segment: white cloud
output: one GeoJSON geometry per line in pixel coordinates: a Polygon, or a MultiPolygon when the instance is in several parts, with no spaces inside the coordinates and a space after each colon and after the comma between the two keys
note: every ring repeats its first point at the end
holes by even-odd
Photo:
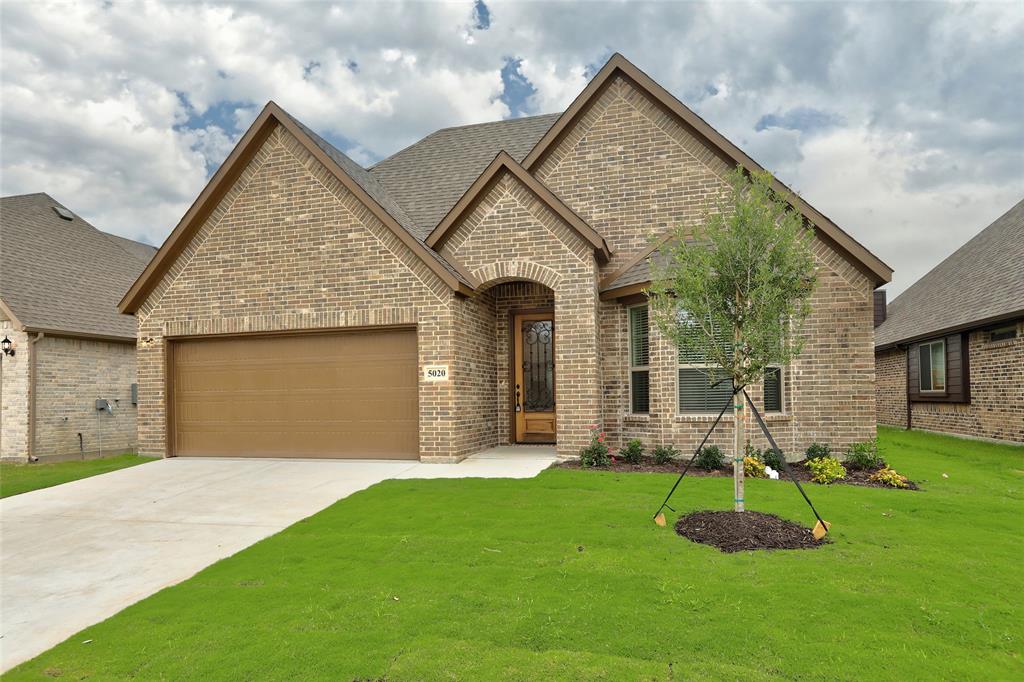
{"type": "Polygon", "coordinates": [[[802,190],[805,197],[897,269],[894,290],[906,285],[1024,195],[1023,51],[1024,11],[1019,4],[696,4],[692,3],[598,4],[489,2],[490,28],[473,29],[473,2],[457,3],[86,3],[4,3],[1,29],[2,193],[48,191],[103,229],[160,243],[206,183],[208,166],[217,165],[266,101],[272,99],[365,164],[392,152],[437,128],[506,117],[500,70],[506,58],[521,58],[520,70],[537,91],[522,108],[538,113],[561,110],[584,88],[588,69],[619,50],[762,163],[802,190]],[[754,130],[763,115],[810,110],[842,123],[819,130],[773,127],[754,130]]]}

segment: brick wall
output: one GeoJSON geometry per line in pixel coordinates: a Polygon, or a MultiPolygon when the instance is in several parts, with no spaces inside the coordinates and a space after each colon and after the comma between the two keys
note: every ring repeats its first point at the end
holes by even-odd
{"type": "Polygon", "coordinates": [[[15,355],[11,357],[0,353],[0,458],[4,459],[25,460],[28,455],[28,407],[29,361],[28,336],[23,332],[14,331],[13,324],[0,313],[0,338],[7,337],[15,344],[15,355]]]}
{"type": "MultiPolygon", "coordinates": [[[[454,229],[441,247],[442,254],[463,264],[485,288],[516,279],[525,279],[553,290],[556,325],[556,346],[555,350],[557,409],[558,451],[564,455],[575,454],[589,438],[589,425],[601,419],[597,333],[597,269],[592,247],[507,172],[480,200],[474,210],[454,229]]],[[[460,399],[463,409],[469,409],[468,399],[460,399]]],[[[472,329],[459,332],[470,336],[472,329]]]]}
{"type": "Polygon", "coordinates": [[[875,354],[876,372],[876,418],[878,423],[905,429],[907,422],[907,392],[906,351],[894,348],[875,354]]]}
{"type": "MultiPolygon", "coordinates": [[[[1018,323],[1017,339],[990,342],[988,331],[970,332],[968,345],[970,372],[970,403],[952,403],[912,402],[912,428],[946,433],[1024,443],[1024,321],[1018,323]]],[[[903,412],[895,402],[887,399],[886,393],[894,392],[887,387],[900,385],[905,394],[905,350],[890,350],[877,354],[879,422],[902,427],[906,425],[905,402],[903,412]]]]}
{"type": "MultiPolygon", "coordinates": [[[[361,327],[383,325],[416,325],[420,364],[453,364],[452,291],[287,132],[277,127],[139,311],[140,450],[145,454],[165,455],[164,336],[261,332],[295,329],[361,327]]],[[[453,382],[425,382],[420,379],[420,454],[425,460],[453,458],[453,382]]]]}
{"type": "MultiPolygon", "coordinates": [[[[705,204],[726,189],[722,177],[730,167],[707,146],[622,77],[613,81],[539,167],[536,175],[604,237],[615,255],[601,273],[615,272],[627,258],[648,244],[650,235],[663,233],[677,224],[697,224],[705,204]]],[[[814,243],[820,282],[812,302],[814,310],[807,324],[805,352],[792,366],[784,369],[786,412],[768,419],[779,445],[796,457],[813,440],[823,440],[838,446],[875,437],[872,287],[870,280],[820,238],[814,243]]],[[[651,338],[651,415],[629,415],[625,308],[617,303],[603,303],[600,309],[603,418],[613,444],[635,436],[651,444],[662,442],[685,448],[695,446],[715,417],[676,414],[676,350],[655,331],[651,338]]],[[[727,418],[710,440],[721,445],[731,444],[731,418],[727,418]]],[[[763,447],[764,439],[751,428],[752,443],[763,447]]],[[[749,388],[755,401],[761,403],[761,386],[749,388]]]]}
{"type": "Polygon", "coordinates": [[[47,336],[34,346],[36,357],[36,457],[71,455],[113,454],[135,449],[137,439],[136,416],[137,408],[131,404],[131,384],[136,381],[135,344],[47,336]],[[107,399],[113,407],[112,413],[99,412],[94,408],[97,397],[107,399]],[[81,451],[78,433],[82,434],[81,451]]]}

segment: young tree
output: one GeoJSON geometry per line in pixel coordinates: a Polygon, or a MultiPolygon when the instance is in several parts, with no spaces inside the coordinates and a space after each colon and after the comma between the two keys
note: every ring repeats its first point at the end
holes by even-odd
{"type": "MultiPolygon", "coordinates": [[[[812,250],[813,233],[787,200],[771,188],[773,178],[767,171],[746,175],[739,167],[727,176],[728,190],[705,209],[701,225],[694,227],[676,226],[674,235],[652,260],[652,284],[649,291],[651,313],[659,330],[682,351],[700,356],[723,371],[709,373],[709,382],[730,379],[734,387],[743,387],[761,380],[767,367],[789,364],[801,351],[800,330],[810,311],[810,298],[815,282],[815,265],[812,250]]],[[[735,511],[743,511],[745,411],[741,394],[733,397],[735,511]]]]}

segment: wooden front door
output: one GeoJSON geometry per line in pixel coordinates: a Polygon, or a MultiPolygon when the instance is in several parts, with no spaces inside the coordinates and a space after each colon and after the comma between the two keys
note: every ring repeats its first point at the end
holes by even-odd
{"type": "Polygon", "coordinates": [[[515,441],[523,443],[553,443],[556,439],[555,375],[555,333],[553,312],[517,314],[514,319],[514,339],[513,348],[515,441]]]}

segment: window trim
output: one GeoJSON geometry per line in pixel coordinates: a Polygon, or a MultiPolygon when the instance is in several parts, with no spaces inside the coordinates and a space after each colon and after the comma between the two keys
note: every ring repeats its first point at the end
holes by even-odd
{"type": "Polygon", "coordinates": [[[647,302],[626,306],[627,348],[627,382],[628,404],[628,414],[642,416],[650,415],[650,366],[650,332],[649,307],[647,302]],[[647,337],[648,341],[648,365],[633,365],[633,323],[632,310],[643,307],[648,309],[647,337]],[[648,394],[647,399],[649,409],[645,412],[638,412],[634,410],[633,389],[633,375],[638,372],[646,372],[648,380],[648,394]]]}
{"type": "Polygon", "coordinates": [[[918,349],[918,389],[921,394],[938,395],[943,395],[947,394],[948,384],[947,350],[945,338],[919,344],[918,349]],[[936,389],[929,373],[931,388],[925,389],[923,385],[924,372],[921,365],[923,349],[928,348],[929,358],[929,368],[931,371],[933,353],[931,349],[935,345],[940,345],[942,349],[943,365],[942,384],[942,388],[936,389]]]}

